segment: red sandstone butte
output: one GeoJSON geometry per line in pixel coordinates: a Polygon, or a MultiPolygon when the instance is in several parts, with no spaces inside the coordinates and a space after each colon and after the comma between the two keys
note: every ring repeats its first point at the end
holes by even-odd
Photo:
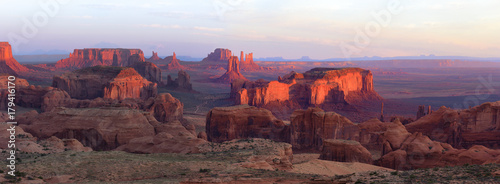
{"type": "Polygon", "coordinates": [[[231,97],[235,100],[236,104],[247,104],[255,106],[263,106],[273,102],[278,102],[282,103],[286,101],[293,101],[303,106],[329,104],[353,103],[368,100],[379,100],[383,99],[375,92],[373,85],[373,75],[369,70],[365,70],[358,68],[315,68],[304,73],[291,72],[291,73],[282,77],[280,81],[263,82],[261,81],[252,82],[248,81],[239,81],[235,80],[231,85],[231,97]]]}
{"type": "Polygon", "coordinates": [[[232,56],[228,61],[228,63],[227,72],[225,73],[220,77],[216,79],[217,82],[224,83],[230,83],[236,80],[247,80],[240,72],[240,62],[238,61],[238,57],[234,56],[232,56]]]}
{"type": "Polygon", "coordinates": [[[24,66],[20,64],[13,58],[11,46],[8,42],[0,42],[0,73],[4,73],[12,75],[18,75],[20,71],[21,72],[26,72],[30,70],[24,66]]]}
{"type": "Polygon", "coordinates": [[[145,79],[132,68],[115,67],[107,66],[96,66],[66,73],[60,76],[54,76],[53,82],[52,86],[66,91],[72,98],[81,99],[94,99],[99,97],[122,100],[128,98],[147,99],[156,96],[157,92],[157,84],[149,81],[145,79]]]}
{"type": "Polygon", "coordinates": [[[246,54],[245,55],[243,51],[241,51],[240,58],[240,69],[244,71],[256,71],[263,70],[268,69],[263,67],[262,67],[256,64],[253,59],[253,53],[246,54]]]}
{"type": "Polygon", "coordinates": [[[167,70],[184,70],[188,69],[188,67],[182,66],[179,62],[180,60],[176,58],[176,55],[174,51],[173,55],[165,58],[166,62],[169,62],[166,67],[167,70]]]}
{"type": "Polygon", "coordinates": [[[152,57],[151,57],[148,59],[146,60],[151,61],[157,61],[162,59],[159,57],[157,52],[152,51],[152,57]]]}
{"type": "Polygon", "coordinates": [[[232,57],[232,53],[230,49],[216,48],[213,53],[208,54],[208,56],[201,61],[204,62],[213,62],[224,63],[228,61],[232,57]]]}
{"type": "Polygon", "coordinates": [[[87,67],[95,66],[99,65],[110,66],[119,66],[121,67],[130,66],[137,62],[145,62],[143,51],[139,49],[111,49],[89,48],[85,49],[75,49],[73,53],[70,53],[69,58],[64,59],[60,60],[55,64],[56,68],[75,69],[79,69],[87,67]]]}

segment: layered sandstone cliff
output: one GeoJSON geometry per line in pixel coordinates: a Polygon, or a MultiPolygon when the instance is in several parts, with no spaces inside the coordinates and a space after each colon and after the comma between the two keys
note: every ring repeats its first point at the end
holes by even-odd
{"type": "Polygon", "coordinates": [[[263,106],[272,102],[277,102],[294,101],[306,107],[310,105],[332,104],[343,103],[353,103],[365,100],[379,100],[383,99],[375,92],[373,85],[373,77],[370,71],[357,68],[315,68],[302,74],[293,72],[283,77],[278,81],[265,82],[263,81],[250,82],[236,81],[231,84],[231,97],[235,100],[236,104],[247,104],[257,106],[263,106]]]}
{"type": "Polygon", "coordinates": [[[94,66],[100,65],[109,66],[118,66],[123,67],[130,66],[137,62],[145,62],[143,51],[139,49],[109,49],[89,48],[84,49],[75,49],[73,53],[70,54],[68,58],[60,60],[55,64],[56,68],[77,69],[94,66]]]}
{"type": "Polygon", "coordinates": [[[13,58],[11,46],[8,42],[0,42],[0,73],[4,73],[12,75],[18,75],[20,71],[21,72],[26,72],[30,70],[24,66],[20,64],[13,58]]]}
{"type": "Polygon", "coordinates": [[[500,148],[500,101],[496,102],[488,102],[478,106],[463,110],[455,110],[450,108],[442,107],[438,110],[432,113],[422,117],[416,121],[406,125],[406,128],[411,132],[421,132],[434,140],[451,144],[455,147],[464,148],[468,148],[474,145],[482,145],[491,148],[500,148]]]}
{"type": "Polygon", "coordinates": [[[145,99],[156,96],[157,92],[157,84],[149,81],[145,79],[132,68],[101,66],[97,66],[66,73],[60,76],[54,76],[53,83],[53,87],[59,88],[68,92],[68,93],[72,98],[81,99],[94,99],[99,97],[122,100],[128,98],[132,98],[145,99]]]}
{"type": "Polygon", "coordinates": [[[236,56],[232,56],[228,61],[227,71],[220,77],[216,79],[217,82],[226,83],[230,83],[236,80],[247,80],[240,72],[240,62],[239,62],[237,57],[236,56]]]}
{"type": "Polygon", "coordinates": [[[235,139],[254,138],[262,138],[285,142],[288,140],[288,127],[280,120],[274,117],[271,112],[265,109],[244,105],[239,106],[227,107],[218,107],[213,109],[207,114],[206,121],[206,133],[208,137],[208,141],[217,142],[222,142],[235,139]]]}

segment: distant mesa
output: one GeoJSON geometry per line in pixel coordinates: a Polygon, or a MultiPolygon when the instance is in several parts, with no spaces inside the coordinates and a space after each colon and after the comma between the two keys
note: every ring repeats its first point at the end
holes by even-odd
{"type": "MultiPolygon", "coordinates": [[[[214,52],[210,53],[207,57],[202,60],[202,62],[206,63],[217,64],[221,64],[227,62],[233,57],[232,52],[230,49],[216,48],[214,52]]],[[[268,68],[262,67],[256,64],[253,59],[253,53],[246,54],[245,55],[243,51],[241,51],[240,56],[240,69],[244,71],[252,71],[267,70],[271,70],[268,68]]]]}
{"type": "Polygon", "coordinates": [[[60,69],[78,69],[100,65],[107,66],[116,66],[123,67],[130,66],[137,62],[145,62],[143,51],[139,49],[113,49],[87,48],[85,49],[75,49],[73,53],[70,53],[69,58],[63,59],[58,61],[55,66],[60,69]]]}
{"type": "Polygon", "coordinates": [[[208,54],[208,56],[201,61],[204,62],[213,62],[224,63],[228,61],[233,56],[231,50],[227,49],[220,48],[216,48],[213,53],[208,54]]]}
{"type": "Polygon", "coordinates": [[[247,80],[240,72],[240,62],[238,61],[238,57],[234,56],[232,56],[228,61],[227,72],[225,73],[220,77],[216,79],[217,82],[224,83],[230,83],[236,80],[242,80],[246,81],[247,80]]]}
{"type": "Polygon", "coordinates": [[[126,98],[147,99],[147,98],[156,96],[157,92],[157,84],[149,81],[144,78],[132,68],[117,67],[109,66],[96,66],[94,67],[86,68],[66,73],[60,76],[54,76],[53,83],[53,87],[59,88],[68,92],[71,97],[77,99],[85,99],[106,98],[122,100],[126,98]]]}
{"type": "Polygon", "coordinates": [[[0,73],[4,73],[12,75],[19,75],[20,72],[26,72],[30,71],[29,69],[24,66],[20,64],[13,58],[11,46],[8,42],[0,42],[0,73]]]}
{"type": "Polygon", "coordinates": [[[75,49],[73,53],[70,53],[69,58],[63,59],[58,61],[55,65],[56,68],[61,69],[80,69],[88,67],[99,66],[133,67],[137,72],[150,81],[156,83],[161,84],[161,71],[159,67],[149,61],[145,61],[143,51],[139,49],[111,49],[87,48],[85,49],[75,49]]]}
{"type": "Polygon", "coordinates": [[[235,100],[236,104],[247,104],[255,106],[264,106],[268,104],[275,103],[282,104],[286,102],[293,102],[293,104],[299,104],[303,107],[314,106],[318,105],[329,106],[337,104],[344,105],[365,101],[383,100],[374,89],[373,82],[373,74],[368,70],[364,70],[360,68],[315,68],[303,73],[292,72],[282,77],[277,81],[233,81],[231,88],[231,97],[235,100]]]}

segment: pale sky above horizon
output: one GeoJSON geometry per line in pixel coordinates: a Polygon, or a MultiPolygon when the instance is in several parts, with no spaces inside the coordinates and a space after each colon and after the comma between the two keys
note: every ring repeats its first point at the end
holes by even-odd
{"type": "Polygon", "coordinates": [[[364,47],[356,47],[357,51],[350,57],[377,56],[385,57],[426,55],[449,56],[500,57],[500,11],[500,1],[490,0],[469,1],[465,0],[444,0],[440,1],[424,0],[415,1],[407,0],[400,0],[401,10],[398,14],[391,14],[391,20],[385,28],[373,17],[372,12],[386,11],[391,0],[354,0],[350,1],[330,0],[305,1],[301,0],[274,1],[256,0],[188,0],[180,1],[166,0],[132,1],[100,0],[70,1],[60,7],[52,17],[48,16],[47,22],[33,25],[37,30],[27,37],[22,34],[27,24],[32,24],[34,15],[43,21],[43,15],[47,13],[39,3],[55,0],[26,0],[20,1],[0,0],[0,41],[12,41],[13,35],[22,38],[13,49],[14,54],[27,54],[37,51],[63,50],[70,52],[74,49],[100,47],[141,48],[148,57],[152,50],[159,52],[159,56],[166,56],[175,51],[179,55],[198,57],[204,57],[216,48],[230,48],[235,54],[240,51],[253,52],[255,58],[280,56],[290,59],[308,56],[314,59],[345,58],[340,46],[343,43],[354,46],[355,38],[360,37],[359,29],[364,35],[366,26],[380,25],[380,34],[368,36],[370,43],[364,47]]]}

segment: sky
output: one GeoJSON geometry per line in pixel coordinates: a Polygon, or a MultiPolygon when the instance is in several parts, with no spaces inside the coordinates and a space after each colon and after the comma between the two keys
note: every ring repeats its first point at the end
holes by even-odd
{"type": "Polygon", "coordinates": [[[299,0],[160,0],[137,1],[113,0],[57,1],[53,0],[0,0],[0,41],[9,41],[13,47],[14,54],[29,54],[52,51],[70,52],[74,49],[87,48],[140,48],[149,56],[153,50],[166,57],[175,51],[177,55],[204,57],[216,48],[228,48],[236,54],[242,51],[254,53],[254,58],[279,56],[290,59],[306,56],[316,59],[362,57],[378,56],[382,57],[427,55],[448,56],[500,57],[500,0],[479,0],[475,1],[461,0],[369,0],[313,0],[309,1],[299,0]]]}

